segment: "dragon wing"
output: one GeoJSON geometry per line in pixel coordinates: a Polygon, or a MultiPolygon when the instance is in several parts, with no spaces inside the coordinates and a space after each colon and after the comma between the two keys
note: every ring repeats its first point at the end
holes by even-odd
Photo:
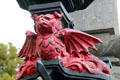
{"type": "Polygon", "coordinates": [[[95,37],[85,33],[78,31],[77,31],[70,29],[64,29],[59,31],[62,42],[65,44],[67,52],[72,53],[77,52],[78,53],[83,52],[89,54],[88,48],[94,48],[92,49],[97,50],[95,46],[96,43],[101,43],[103,42],[99,39],[95,37]]]}
{"type": "Polygon", "coordinates": [[[26,34],[26,39],[24,44],[20,52],[19,53],[18,57],[25,57],[25,60],[32,57],[33,56],[35,56],[36,48],[36,36],[33,32],[27,31],[26,34]]]}

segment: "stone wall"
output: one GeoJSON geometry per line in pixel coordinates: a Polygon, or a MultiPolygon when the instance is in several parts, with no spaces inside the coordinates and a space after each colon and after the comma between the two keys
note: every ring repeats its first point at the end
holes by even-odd
{"type": "Polygon", "coordinates": [[[71,15],[75,21],[76,24],[75,29],[83,31],[90,33],[104,33],[102,32],[110,33],[118,35],[120,33],[118,25],[117,10],[117,0],[95,0],[87,9],[74,12],[75,13],[71,13],[71,15]]]}

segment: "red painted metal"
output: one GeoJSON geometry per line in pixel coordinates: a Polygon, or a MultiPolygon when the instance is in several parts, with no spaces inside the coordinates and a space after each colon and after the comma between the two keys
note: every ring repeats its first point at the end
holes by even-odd
{"type": "Polygon", "coordinates": [[[62,14],[57,12],[55,12],[51,14],[39,15],[35,15],[32,17],[35,22],[36,26],[36,34],[30,31],[27,31],[26,34],[26,40],[19,54],[19,57],[25,57],[25,61],[24,62],[20,67],[19,71],[17,74],[17,78],[16,80],[20,79],[22,77],[33,74],[33,73],[37,72],[35,65],[37,60],[45,60],[60,59],[63,66],[68,68],[69,69],[79,72],[89,72],[93,74],[104,73],[102,74],[111,75],[109,67],[103,62],[96,57],[89,53],[88,48],[94,48],[92,49],[96,50],[95,44],[98,43],[102,43],[102,41],[101,40],[90,35],[79,31],[77,31],[70,29],[63,29],[62,26],[61,22],[62,14]]]}

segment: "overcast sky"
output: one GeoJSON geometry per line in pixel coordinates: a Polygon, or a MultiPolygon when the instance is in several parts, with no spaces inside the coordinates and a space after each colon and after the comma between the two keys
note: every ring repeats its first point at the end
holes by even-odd
{"type": "Polygon", "coordinates": [[[14,45],[18,47],[16,48],[21,48],[25,40],[25,34],[26,30],[30,30],[34,31],[33,26],[33,19],[32,21],[30,13],[22,9],[21,9],[16,1],[17,0],[2,0],[0,3],[0,43],[4,43],[7,44],[8,42],[12,42],[13,44],[14,45]]]}
{"type": "MultiPolygon", "coordinates": [[[[33,26],[34,24],[32,19],[30,18],[31,16],[29,12],[22,9],[21,9],[16,1],[17,0],[2,0],[0,3],[0,43],[4,43],[7,44],[8,42],[12,42],[13,44],[14,45],[18,47],[16,48],[21,48],[25,40],[25,34],[26,30],[29,30],[34,31],[33,26]]],[[[118,4],[120,4],[120,0],[117,1],[119,1],[118,4]]],[[[119,10],[120,12],[120,9],[119,10]]]]}

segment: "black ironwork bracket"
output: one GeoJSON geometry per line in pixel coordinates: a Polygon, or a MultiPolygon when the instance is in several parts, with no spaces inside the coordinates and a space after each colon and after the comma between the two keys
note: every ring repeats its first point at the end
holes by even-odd
{"type": "Polygon", "coordinates": [[[71,12],[79,10],[82,10],[88,7],[94,0],[17,0],[18,3],[22,9],[28,10],[29,6],[32,5],[42,4],[56,2],[61,1],[65,7],[67,11],[67,12],[71,12]]]}
{"type": "Polygon", "coordinates": [[[89,72],[76,72],[68,69],[62,66],[61,62],[58,60],[53,60],[47,61],[43,60],[43,61],[38,60],[36,64],[36,67],[38,71],[38,73],[34,74],[31,76],[26,77],[19,80],[37,80],[37,77],[40,76],[44,79],[42,80],[117,80],[109,76],[102,74],[96,74],[98,75],[87,73],[89,72]]]}
{"type": "Polygon", "coordinates": [[[45,80],[52,80],[47,71],[43,64],[39,59],[36,64],[38,73],[39,73],[41,77],[45,80]]]}

